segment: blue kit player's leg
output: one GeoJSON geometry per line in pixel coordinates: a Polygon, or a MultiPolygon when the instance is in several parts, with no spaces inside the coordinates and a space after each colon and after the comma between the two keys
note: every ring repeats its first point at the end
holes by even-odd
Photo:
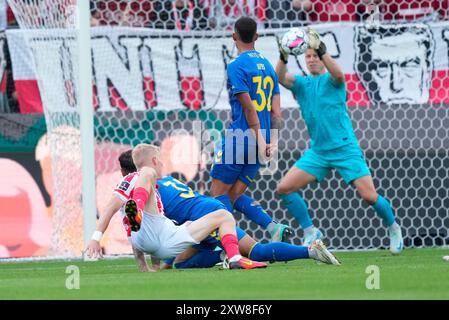
{"type": "Polygon", "coordinates": [[[221,250],[199,250],[195,255],[188,259],[184,261],[178,262],[174,265],[176,269],[197,268],[209,268],[214,266],[218,263],[222,261],[221,258],[221,254],[225,251],[221,250]]]}
{"type": "Polygon", "coordinates": [[[243,194],[254,179],[260,166],[257,164],[248,165],[236,164],[224,164],[222,162],[225,157],[224,146],[222,151],[217,152],[212,169],[210,174],[213,179],[211,190],[211,195],[222,202],[226,206],[227,210],[231,212],[235,209],[243,213],[249,219],[270,232],[273,241],[286,241],[292,235],[292,231],[288,226],[274,222],[271,216],[252,198],[243,194]]]}
{"type": "Polygon", "coordinates": [[[254,260],[259,261],[288,261],[296,259],[305,259],[309,258],[309,251],[308,247],[304,246],[298,246],[287,243],[279,242],[275,242],[271,243],[263,244],[259,243],[255,244],[250,253],[249,257],[254,260]]]}
{"type": "Polygon", "coordinates": [[[336,257],[331,253],[327,249],[321,240],[316,240],[308,247],[295,245],[287,243],[279,242],[265,243],[267,244],[258,243],[250,237],[242,230],[241,233],[237,230],[239,237],[239,246],[242,252],[247,252],[247,257],[252,257],[251,259],[255,261],[289,261],[299,259],[314,259],[329,264],[334,264],[339,265],[340,263],[336,257]]]}
{"type": "MultiPolygon", "coordinates": [[[[331,253],[327,249],[321,240],[317,240],[309,247],[290,244],[281,242],[277,242],[265,244],[258,243],[246,234],[247,233],[238,227],[236,229],[239,242],[239,246],[242,252],[247,252],[247,257],[255,261],[288,261],[300,259],[312,259],[329,264],[339,265],[340,263],[336,257],[331,253]]],[[[212,237],[213,238],[203,241],[194,247],[198,250],[196,254],[184,261],[178,262],[175,265],[176,268],[205,268],[212,267],[221,261],[226,260],[226,256],[223,250],[212,249],[215,246],[221,247],[220,239],[212,237]]]]}
{"type": "Polygon", "coordinates": [[[232,186],[238,178],[242,169],[242,165],[230,165],[223,163],[224,156],[225,152],[224,151],[225,147],[223,146],[223,150],[217,151],[214,160],[211,170],[210,175],[214,179],[212,180],[211,195],[223,203],[229,212],[233,213],[234,209],[228,193],[232,186]],[[214,190],[216,187],[217,191],[214,190]]]}
{"type": "Polygon", "coordinates": [[[252,181],[257,173],[258,165],[246,165],[240,176],[238,181],[234,185],[230,193],[236,195],[235,197],[234,208],[242,213],[251,220],[270,232],[271,238],[273,242],[286,241],[291,237],[293,233],[291,229],[286,225],[275,222],[271,216],[265,211],[257,201],[240,191],[246,189],[247,187],[252,181]],[[237,189],[237,193],[233,191],[237,189]]]}
{"type": "MultiPolygon", "coordinates": [[[[224,250],[222,250],[222,246],[218,232],[214,232],[210,235],[199,244],[192,247],[198,249],[197,253],[188,259],[187,260],[175,263],[175,268],[179,269],[182,268],[207,268],[215,266],[218,263],[224,260],[226,256],[225,255],[224,250]]],[[[239,241],[247,235],[241,228],[238,227],[236,228],[237,238],[239,241]]]]}

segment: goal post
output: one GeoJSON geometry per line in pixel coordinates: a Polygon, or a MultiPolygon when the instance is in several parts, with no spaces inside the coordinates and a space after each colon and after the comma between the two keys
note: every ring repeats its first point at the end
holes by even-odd
{"type": "Polygon", "coordinates": [[[91,37],[90,32],[90,9],[89,0],[78,0],[77,5],[78,21],[77,25],[79,58],[78,64],[79,72],[78,82],[79,94],[80,129],[81,133],[82,171],[82,198],[84,218],[84,248],[89,242],[96,225],[96,201],[95,178],[94,136],[94,114],[93,110],[92,77],[91,37]]]}

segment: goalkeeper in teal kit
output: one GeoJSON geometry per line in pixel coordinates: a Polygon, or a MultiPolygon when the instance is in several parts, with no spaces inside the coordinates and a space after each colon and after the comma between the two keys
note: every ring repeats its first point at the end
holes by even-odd
{"type": "Polygon", "coordinates": [[[276,66],[276,72],[282,85],[293,93],[298,103],[310,137],[310,147],[287,173],[280,182],[277,188],[277,192],[280,196],[283,204],[287,209],[298,221],[304,231],[304,237],[303,245],[309,245],[315,240],[323,236],[320,230],[313,225],[305,202],[297,191],[310,183],[323,180],[333,168],[342,176],[346,183],[351,184],[356,188],[361,198],[371,205],[388,228],[390,239],[390,251],[394,254],[400,253],[403,247],[403,241],[400,227],[395,220],[393,211],[388,201],[376,192],[371,174],[357,140],[346,107],[346,90],[344,74],[334,59],[327,53],[325,44],[321,41],[318,32],[308,28],[309,42],[309,47],[304,53],[307,68],[309,72],[308,76],[297,76],[287,73],[288,54],[279,46],[280,58],[276,66]]]}

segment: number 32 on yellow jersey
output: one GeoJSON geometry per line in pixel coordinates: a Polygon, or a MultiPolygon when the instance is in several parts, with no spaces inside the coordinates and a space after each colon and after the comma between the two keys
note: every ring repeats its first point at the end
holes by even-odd
{"type": "Polygon", "coordinates": [[[255,76],[252,78],[252,82],[257,84],[257,88],[256,92],[260,97],[260,105],[259,103],[256,99],[252,100],[253,103],[257,112],[263,111],[266,106],[269,113],[271,110],[271,105],[272,95],[274,87],[274,82],[271,76],[265,76],[262,80],[262,76],[255,76]],[[268,99],[267,100],[266,93],[265,89],[266,90],[269,85],[269,91],[268,99]]]}

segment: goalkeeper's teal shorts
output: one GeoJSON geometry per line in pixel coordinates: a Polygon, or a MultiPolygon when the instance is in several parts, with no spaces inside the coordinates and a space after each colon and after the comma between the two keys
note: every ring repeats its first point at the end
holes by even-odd
{"type": "Polygon", "coordinates": [[[342,177],[347,184],[361,177],[371,175],[362,151],[358,146],[348,145],[334,150],[323,152],[317,152],[312,149],[305,150],[305,152],[295,164],[296,167],[314,176],[318,182],[322,181],[332,169],[335,169],[342,177]]]}

